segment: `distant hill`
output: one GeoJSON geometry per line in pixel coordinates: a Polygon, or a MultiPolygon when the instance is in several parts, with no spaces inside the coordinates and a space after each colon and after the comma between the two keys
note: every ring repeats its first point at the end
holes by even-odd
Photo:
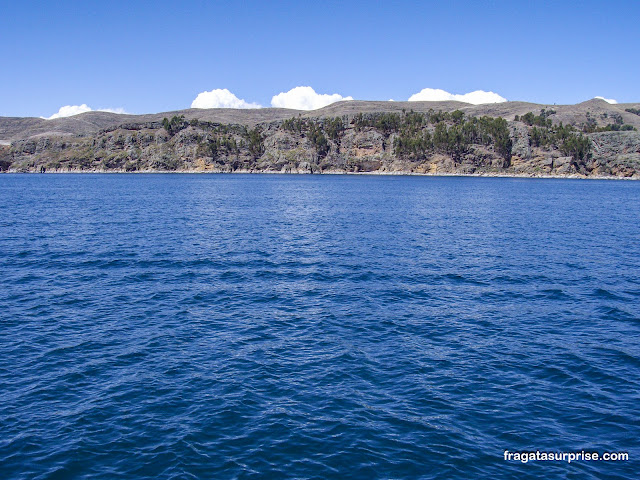
{"type": "Polygon", "coordinates": [[[142,115],[124,115],[105,112],[91,112],[54,120],[0,117],[0,171],[21,172],[166,172],[396,173],[604,177],[640,178],[640,104],[612,104],[596,99],[574,105],[543,105],[521,102],[475,105],[452,101],[440,102],[344,101],[313,111],[282,109],[193,109],[142,115]]]}
{"type": "Polygon", "coordinates": [[[7,142],[45,135],[86,135],[98,132],[103,129],[129,123],[161,122],[164,117],[170,118],[177,115],[184,115],[187,120],[195,119],[218,123],[253,126],[257,124],[283,120],[299,115],[305,118],[317,118],[348,115],[354,115],[358,113],[415,111],[426,112],[431,109],[450,112],[459,109],[471,116],[501,116],[510,121],[517,115],[523,115],[530,111],[536,112],[544,108],[556,110],[555,119],[566,124],[576,124],[586,121],[586,112],[592,112],[595,116],[605,113],[621,115],[625,123],[640,127],[640,116],[624,111],[628,108],[640,108],[640,103],[630,104],[610,104],[597,98],[575,105],[543,105],[517,101],[494,104],[474,105],[454,101],[432,102],[350,101],[338,102],[317,110],[307,111],[271,108],[255,109],[189,109],[158,113],[135,115],[93,111],[73,116],[51,120],[32,117],[0,117],[0,141],[7,142]]]}

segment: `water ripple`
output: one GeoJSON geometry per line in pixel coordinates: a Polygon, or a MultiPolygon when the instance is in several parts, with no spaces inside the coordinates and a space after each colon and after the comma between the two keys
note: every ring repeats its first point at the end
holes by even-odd
{"type": "Polygon", "coordinates": [[[0,176],[0,253],[0,475],[3,479],[376,478],[547,478],[634,479],[640,456],[640,311],[637,298],[640,293],[640,183],[451,178],[137,175],[29,176],[0,176]],[[631,462],[522,463],[503,461],[503,450],[629,451],[631,462]]]}

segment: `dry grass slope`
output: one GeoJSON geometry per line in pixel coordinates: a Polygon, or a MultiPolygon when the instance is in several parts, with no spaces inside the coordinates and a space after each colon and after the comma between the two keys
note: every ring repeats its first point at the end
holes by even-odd
{"type": "Polygon", "coordinates": [[[625,111],[626,108],[640,108],[640,103],[614,105],[595,99],[575,105],[544,105],[515,101],[496,104],[476,105],[453,101],[437,102],[343,101],[317,110],[309,111],[270,108],[258,109],[189,109],[151,114],[133,115],[104,112],[89,112],[74,116],[52,120],[30,117],[0,117],[0,142],[7,142],[41,136],[75,135],[79,136],[90,135],[104,129],[132,123],[160,122],[165,117],[170,118],[175,115],[184,115],[187,120],[196,119],[219,123],[253,126],[257,124],[284,120],[298,115],[308,118],[319,117],[352,116],[359,113],[408,111],[425,112],[431,109],[446,111],[461,110],[470,116],[500,116],[510,121],[517,115],[523,115],[530,111],[537,112],[543,108],[551,108],[557,112],[553,118],[554,122],[577,124],[585,121],[587,112],[595,116],[618,114],[622,116],[624,122],[640,129],[640,116],[625,111]]]}

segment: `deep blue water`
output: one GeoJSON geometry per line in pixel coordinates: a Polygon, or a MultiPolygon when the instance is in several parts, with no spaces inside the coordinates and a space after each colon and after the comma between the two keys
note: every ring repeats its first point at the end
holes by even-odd
{"type": "Polygon", "coordinates": [[[420,177],[233,175],[1,175],[0,186],[0,479],[29,479],[434,478],[453,479],[500,478],[635,479],[640,471],[640,182],[420,177]],[[535,450],[629,452],[627,462],[505,462],[503,451],[535,450]]]}

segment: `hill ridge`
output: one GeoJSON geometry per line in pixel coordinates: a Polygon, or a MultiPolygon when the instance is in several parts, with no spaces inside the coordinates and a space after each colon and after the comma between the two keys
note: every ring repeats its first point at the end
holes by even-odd
{"type": "Polygon", "coordinates": [[[625,108],[640,108],[640,103],[626,104],[611,104],[599,99],[593,99],[574,105],[548,105],[517,101],[490,104],[476,105],[455,101],[429,102],[349,100],[334,103],[316,110],[300,110],[276,108],[246,109],[186,109],[164,112],[140,114],[124,114],[96,111],[87,112],[73,116],[49,120],[36,117],[0,117],[0,141],[6,143],[38,136],[55,135],[86,135],[98,132],[103,129],[129,123],[143,123],[157,121],[177,115],[184,115],[187,120],[195,119],[219,123],[253,126],[258,124],[284,120],[296,116],[307,118],[350,115],[361,113],[414,111],[419,112],[426,112],[431,109],[449,112],[458,109],[471,116],[501,116],[511,121],[515,115],[523,115],[530,111],[536,112],[544,108],[557,110],[557,120],[573,124],[584,119],[586,112],[591,110],[599,114],[611,112],[621,114],[627,123],[640,128],[640,116],[625,112],[625,108]]]}

